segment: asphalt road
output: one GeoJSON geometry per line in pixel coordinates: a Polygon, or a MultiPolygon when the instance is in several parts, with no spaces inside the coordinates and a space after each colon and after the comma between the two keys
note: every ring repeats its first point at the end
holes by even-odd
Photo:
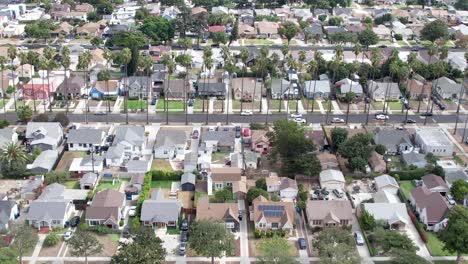
{"type": "MultiPolygon", "coordinates": [[[[242,116],[238,114],[229,114],[229,123],[259,123],[272,122],[278,119],[284,119],[290,117],[285,114],[271,114],[269,115],[259,114],[251,116],[242,116]]],[[[442,123],[456,123],[456,114],[450,115],[435,115],[428,118],[427,124],[442,123]]],[[[325,123],[326,119],[326,115],[322,114],[307,114],[302,116],[310,123],[325,123]]],[[[146,113],[129,113],[129,123],[146,123],[146,113]]],[[[206,114],[200,113],[187,115],[188,123],[205,123],[206,119],[206,114]]],[[[226,123],[226,114],[208,114],[208,123],[226,123]]],[[[149,119],[149,123],[165,123],[166,119],[166,115],[162,113],[155,114],[150,112],[149,119]]],[[[350,114],[348,123],[366,123],[367,114],[350,114]]],[[[186,118],[186,114],[169,114],[169,123],[185,123],[186,118]]],[[[125,123],[126,119],[125,114],[109,114],[109,122],[114,123],[125,123]]],[[[88,116],[88,122],[106,122],[106,115],[96,115],[91,112],[88,116]]],[[[405,119],[405,115],[399,114],[394,114],[385,122],[394,124],[400,123],[405,119]]],[[[71,122],[85,122],[85,114],[70,114],[68,115],[71,122]]],[[[11,123],[17,122],[17,117],[16,113],[6,113],[6,119],[11,123]]],[[[419,124],[424,124],[424,118],[416,115],[409,115],[409,118],[414,120],[419,124]]],[[[383,120],[376,120],[373,114],[369,114],[369,123],[376,123],[385,124],[383,120]]],[[[329,115],[328,120],[330,121],[332,117],[339,117],[345,119],[345,115],[329,115]]],[[[466,115],[460,115],[459,122],[464,122],[466,115]]],[[[5,118],[5,114],[0,114],[0,118],[5,118]]]]}

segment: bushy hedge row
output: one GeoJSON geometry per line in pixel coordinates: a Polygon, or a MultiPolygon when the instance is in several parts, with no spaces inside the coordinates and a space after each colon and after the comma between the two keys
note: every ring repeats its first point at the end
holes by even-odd
{"type": "Polygon", "coordinates": [[[113,234],[117,234],[121,232],[117,230],[115,230],[104,225],[92,226],[90,226],[85,223],[81,224],[80,224],[78,228],[83,231],[88,231],[93,232],[99,235],[113,234]]]}
{"type": "Polygon", "coordinates": [[[376,256],[377,253],[376,250],[369,241],[367,235],[366,230],[365,232],[363,226],[359,217],[358,218],[358,223],[361,228],[363,237],[365,241],[367,247],[369,251],[371,257],[376,256]]]}
{"type": "Polygon", "coordinates": [[[415,180],[420,180],[421,178],[429,173],[431,173],[425,168],[416,168],[416,169],[401,171],[391,171],[389,174],[394,177],[397,175],[401,181],[403,181],[410,180],[408,181],[415,180]]]}
{"type": "Polygon", "coordinates": [[[428,243],[428,236],[424,228],[424,225],[418,221],[416,215],[410,210],[408,210],[408,215],[409,213],[410,218],[417,230],[423,242],[426,244],[428,243]]]}
{"type": "Polygon", "coordinates": [[[151,175],[151,180],[155,181],[159,180],[163,180],[180,181],[183,173],[182,171],[166,171],[154,170],[147,173],[151,175]]]}
{"type": "Polygon", "coordinates": [[[265,238],[270,238],[274,236],[286,237],[286,231],[284,230],[260,230],[256,229],[254,232],[254,236],[256,239],[265,238]]]}
{"type": "Polygon", "coordinates": [[[143,188],[139,194],[139,198],[138,198],[136,206],[137,206],[136,210],[136,214],[135,217],[139,219],[140,217],[142,204],[144,200],[148,199],[150,196],[152,176],[153,174],[154,173],[150,172],[145,175],[145,176],[143,188]]]}

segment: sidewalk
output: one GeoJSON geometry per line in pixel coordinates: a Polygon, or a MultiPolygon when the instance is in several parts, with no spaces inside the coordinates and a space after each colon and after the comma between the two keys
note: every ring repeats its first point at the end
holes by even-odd
{"type": "MultiPolygon", "coordinates": [[[[36,262],[42,247],[45,239],[47,235],[45,234],[39,234],[39,239],[35,247],[29,262],[31,264],[35,264],[36,262]]],[[[25,258],[22,259],[25,260],[25,258]]]]}

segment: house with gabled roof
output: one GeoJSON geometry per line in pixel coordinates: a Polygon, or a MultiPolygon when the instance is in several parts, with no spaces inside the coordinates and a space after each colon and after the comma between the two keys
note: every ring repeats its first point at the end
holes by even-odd
{"type": "Polygon", "coordinates": [[[118,145],[122,145],[124,148],[125,155],[129,157],[140,155],[142,151],[146,145],[146,141],[145,130],[144,126],[126,125],[121,125],[116,128],[115,132],[115,136],[113,141],[112,146],[118,145]]]}
{"type": "Polygon", "coordinates": [[[384,99],[389,100],[398,99],[401,95],[399,88],[397,83],[391,82],[378,82],[372,80],[368,81],[367,86],[369,90],[370,97],[375,101],[383,101],[384,99]]]}
{"type": "Polygon", "coordinates": [[[258,153],[264,154],[268,154],[271,147],[271,145],[268,137],[267,136],[268,131],[264,130],[252,130],[251,139],[251,150],[258,153]]]}
{"type": "Polygon", "coordinates": [[[441,98],[446,99],[456,99],[460,97],[460,95],[463,95],[463,89],[462,84],[458,84],[453,80],[444,76],[432,81],[432,88],[441,98]]]}
{"type": "Polygon", "coordinates": [[[61,143],[63,139],[63,128],[59,122],[28,122],[26,129],[26,138],[30,146],[34,148],[39,147],[43,150],[49,150],[57,149],[61,143]]]}
{"type": "Polygon", "coordinates": [[[437,175],[433,174],[429,174],[427,175],[426,175],[421,178],[422,182],[422,186],[424,186],[432,192],[437,192],[444,196],[448,193],[450,192],[450,188],[448,186],[445,182],[443,178],[437,175]]]}
{"type": "Polygon", "coordinates": [[[379,191],[384,190],[388,191],[393,194],[395,194],[398,192],[399,186],[398,182],[395,179],[395,178],[387,174],[382,174],[384,175],[379,176],[374,179],[375,183],[376,190],[379,191]]]}
{"type": "Polygon", "coordinates": [[[443,198],[441,194],[437,192],[431,192],[426,186],[420,186],[422,187],[417,187],[411,190],[410,195],[410,203],[412,207],[417,214],[420,221],[427,226],[427,230],[430,230],[436,232],[442,229],[446,226],[448,220],[447,215],[449,211],[449,207],[445,198],[443,198]]]}
{"type": "Polygon", "coordinates": [[[197,220],[202,220],[215,221],[223,223],[227,229],[234,231],[238,231],[240,226],[239,215],[239,208],[237,202],[227,203],[210,203],[207,197],[204,197],[199,199],[197,206],[196,217],[197,220]]]}
{"type": "Polygon", "coordinates": [[[187,141],[187,134],[184,129],[180,129],[160,128],[156,136],[156,141],[153,149],[154,157],[162,159],[174,159],[178,155],[184,155],[185,148],[187,141]]]}
{"type": "Polygon", "coordinates": [[[9,226],[10,223],[18,218],[20,214],[16,201],[10,200],[0,200],[0,230],[8,230],[9,226]]]}
{"type": "Polygon", "coordinates": [[[88,151],[91,149],[97,150],[101,148],[105,143],[106,134],[103,130],[94,128],[79,128],[75,129],[70,129],[68,135],[67,139],[68,151],[88,151]]]}
{"type": "Polygon", "coordinates": [[[140,219],[143,223],[144,226],[150,226],[154,228],[160,228],[164,227],[173,228],[177,227],[178,222],[182,207],[182,203],[177,199],[173,199],[165,198],[162,190],[158,189],[151,194],[151,198],[143,202],[141,210],[141,214],[140,219]]]}
{"type": "Polygon", "coordinates": [[[339,189],[343,190],[345,185],[345,181],[343,173],[341,171],[332,169],[328,169],[321,172],[320,173],[319,178],[320,182],[320,186],[328,190],[339,189]]]}
{"type": "Polygon", "coordinates": [[[404,230],[405,226],[411,223],[410,217],[407,212],[406,203],[363,203],[362,205],[364,210],[374,217],[375,220],[382,220],[388,223],[390,229],[399,230],[404,230]]]}
{"type": "Polygon", "coordinates": [[[125,198],[124,194],[116,190],[112,189],[107,189],[102,191],[95,194],[92,202],[90,206],[86,210],[86,223],[90,226],[104,225],[110,228],[115,229],[119,229],[119,222],[123,215],[123,211],[125,206],[125,198]]]}
{"type": "Polygon", "coordinates": [[[260,230],[284,230],[290,232],[294,229],[295,216],[294,203],[292,202],[277,202],[269,201],[264,197],[260,195],[252,201],[250,216],[251,221],[254,221],[255,229],[260,230]]]}
{"type": "Polygon", "coordinates": [[[35,159],[32,163],[27,165],[27,169],[33,172],[40,173],[46,173],[51,171],[54,167],[56,165],[59,154],[57,150],[45,150],[40,153],[35,159]]]}
{"type": "Polygon", "coordinates": [[[411,141],[410,136],[407,130],[383,129],[378,128],[374,131],[374,135],[373,139],[376,144],[384,145],[386,148],[386,154],[394,155],[401,153],[408,153],[413,151],[414,147],[411,141]]]}
{"type": "Polygon", "coordinates": [[[221,168],[212,168],[208,177],[208,192],[210,195],[210,190],[218,190],[223,189],[226,187],[232,187],[233,183],[239,181],[241,181],[242,176],[242,171],[240,168],[230,167],[223,167],[221,168]]]}
{"type": "Polygon", "coordinates": [[[308,225],[313,228],[314,227],[319,227],[323,228],[330,227],[343,227],[351,225],[353,217],[351,205],[348,200],[308,200],[306,206],[308,225]]]}

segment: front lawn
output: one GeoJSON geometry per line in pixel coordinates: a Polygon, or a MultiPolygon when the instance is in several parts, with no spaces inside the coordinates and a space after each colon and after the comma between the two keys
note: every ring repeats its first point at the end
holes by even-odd
{"type": "Polygon", "coordinates": [[[411,181],[401,181],[400,184],[400,188],[404,197],[406,201],[409,199],[411,190],[415,188],[415,187],[411,181]]]}
{"type": "Polygon", "coordinates": [[[447,251],[443,250],[444,243],[441,241],[439,239],[434,232],[427,232],[428,237],[428,241],[427,246],[432,256],[449,256],[454,255],[447,251]]]}
{"type": "Polygon", "coordinates": [[[96,192],[98,192],[107,189],[119,189],[121,184],[121,181],[115,180],[115,182],[113,185],[113,180],[109,179],[104,179],[100,181],[98,187],[97,185],[96,192]]]}
{"type": "Polygon", "coordinates": [[[392,102],[387,102],[388,107],[390,110],[395,111],[400,110],[401,112],[402,107],[402,103],[399,101],[396,101],[392,102]]]}
{"type": "MultiPolygon", "coordinates": [[[[147,103],[147,101],[145,100],[132,99],[127,101],[128,109],[133,110],[146,109],[147,103]]],[[[124,104],[121,105],[122,109],[124,109],[124,104]]]]}
{"type": "MultiPolygon", "coordinates": [[[[184,109],[184,102],[182,101],[168,101],[168,108],[169,110],[173,109],[182,110],[184,109]]],[[[164,110],[165,106],[165,101],[164,97],[160,97],[157,104],[157,109],[160,110],[164,110]]]]}
{"type": "Polygon", "coordinates": [[[397,41],[398,45],[401,46],[407,46],[407,43],[405,41],[401,40],[397,41]]]}
{"type": "Polygon", "coordinates": [[[157,188],[166,189],[170,189],[172,184],[172,181],[168,180],[160,180],[156,181],[152,181],[151,184],[151,188],[157,188]]]}
{"type": "Polygon", "coordinates": [[[272,45],[273,43],[273,41],[265,39],[244,39],[244,44],[247,45],[272,45]]]}

